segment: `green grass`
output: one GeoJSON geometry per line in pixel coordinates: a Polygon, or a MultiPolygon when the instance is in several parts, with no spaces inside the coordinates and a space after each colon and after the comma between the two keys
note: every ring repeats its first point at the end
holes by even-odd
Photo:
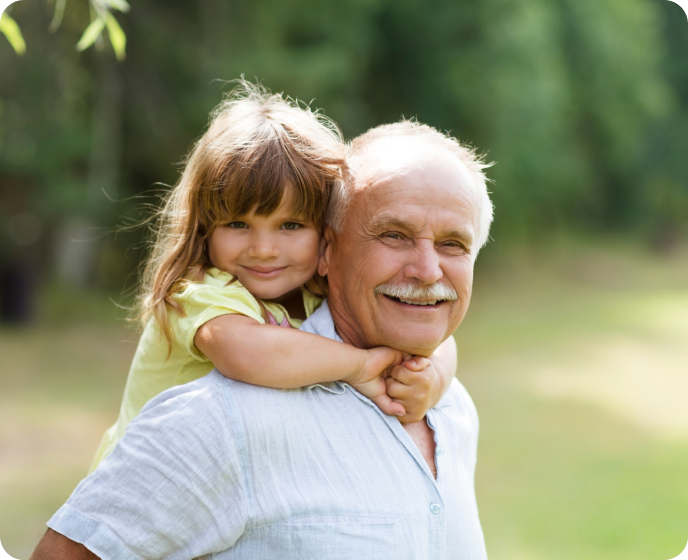
{"type": "Polygon", "coordinates": [[[501,278],[492,274],[483,285],[477,278],[473,308],[456,335],[461,355],[459,377],[472,395],[481,417],[481,435],[476,486],[489,555],[492,560],[550,559],[663,560],[677,556],[688,539],[688,392],[688,260],[684,254],[665,260],[643,255],[573,253],[539,266],[536,261],[521,263],[501,278]]]}
{"type": "MultiPolygon", "coordinates": [[[[659,258],[633,246],[608,246],[598,250],[575,247],[542,254],[514,253],[507,259],[479,262],[471,311],[456,335],[460,351],[459,377],[473,397],[482,420],[476,488],[490,560],[665,560],[679,555],[688,536],[688,254],[659,258]]],[[[105,296],[67,294],[53,289],[45,301],[43,319],[29,329],[0,328],[0,537],[6,550],[16,558],[27,559],[49,518],[83,476],[103,430],[114,420],[136,337],[105,296]]]]}

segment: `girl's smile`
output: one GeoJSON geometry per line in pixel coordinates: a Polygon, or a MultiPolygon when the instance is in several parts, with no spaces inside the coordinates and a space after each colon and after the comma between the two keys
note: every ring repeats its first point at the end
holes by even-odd
{"type": "Polygon", "coordinates": [[[286,269],[286,267],[277,267],[259,266],[255,265],[250,267],[246,266],[244,268],[247,272],[255,274],[257,276],[265,278],[273,277],[277,275],[282,271],[286,269]]]}
{"type": "Polygon", "coordinates": [[[269,216],[256,215],[254,211],[226,224],[216,227],[208,239],[208,250],[211,263],[216,267],[233,275],[256,297],[262,299],[277,299],[307,282],[314,274],[318,263],[320,234],[315,227],[292,212],[288,200],[269,216]]]}

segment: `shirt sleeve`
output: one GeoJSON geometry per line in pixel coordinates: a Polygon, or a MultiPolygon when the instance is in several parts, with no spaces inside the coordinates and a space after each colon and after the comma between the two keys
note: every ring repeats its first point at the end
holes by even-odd
{"type": "Polygon", "coordinates": [[[241,460],[240,437],[236,437],[225,406],[221,388],[204,379],[167,391],[149,403],[144,411],[130,426],[121,442],[95,472],[82,481],[67,502],[48,522],[48,526],[74,541],[82,544],[103,560],[131,560],[152,559],[187,560],[230,548],[243,533],[247,517],[247,505],[241,460]]]}
{"type": "Polygon", "coordinates": [[[185,316],[174,316],[173,327],[175,339],[193,356],[200,360],[208,359],[194,346],[194,338],[199,328],[212,319],[227,314],[240,314],[251,318],[262,324],[265,322],[262,315],[260,306],[257,301],[246,289],[239,285],[232,285],[220,287],[208,285],[192,286],[176,298],[185,310],[185,316]]]}

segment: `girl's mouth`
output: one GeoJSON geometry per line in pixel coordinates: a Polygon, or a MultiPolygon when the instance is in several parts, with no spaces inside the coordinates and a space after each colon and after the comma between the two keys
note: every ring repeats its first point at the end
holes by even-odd
{"type": "Polygon", "coordinates": [[[262,266],[254,265],[256,266],[242,266],[248,273],[261,278],[271,278],[279,275],[283,271],[288,267],[262,266]]]}

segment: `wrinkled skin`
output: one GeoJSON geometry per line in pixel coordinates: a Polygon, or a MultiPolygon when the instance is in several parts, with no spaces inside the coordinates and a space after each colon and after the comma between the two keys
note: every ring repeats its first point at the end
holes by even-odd
{"type": "Polygon", "coordinates": [[[339,232],[325,230],[326,246],[319,267],[319,273],[328,275],[330,308],[340,336],[355,346],[367,348],[382,345],[392,346],[410,354],[428,356],[458,327],[468,308],[472,287],[475,229],[478,212],[477,197],[469,172],[458,158],[448,152],[413,140],[384,139],[377,142],[361,172],[357,174],[357,183],[339,232]],[[382,283],[426,285],[441,283],[453,289],[457,295],[456,301],[445,301],[432,306],[410,305],[373,292],[382,283]]]}

